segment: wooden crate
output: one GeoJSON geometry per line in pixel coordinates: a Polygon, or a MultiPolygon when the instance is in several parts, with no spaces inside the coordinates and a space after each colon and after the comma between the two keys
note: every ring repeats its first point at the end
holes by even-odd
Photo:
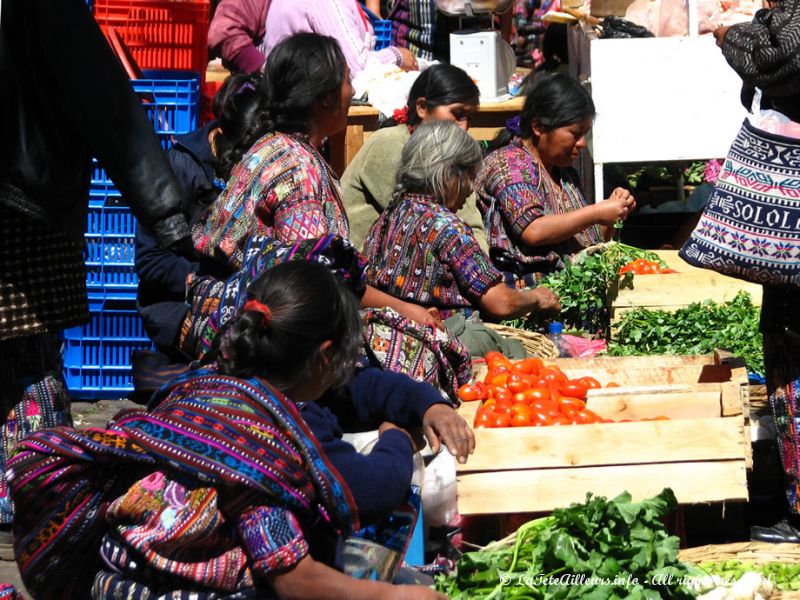
{"type": "MultiPolygon", "coordinates": [[[[613,380],[622,387],[590,390],[587,406],[603,417],[617,420],[650,418],[665,415],[669,420],[567,426],[535,427],[475,430],[476,449],[466,465],[457,465],[458,508],[461,514],[541,512],[584,500],[587,492],[613,497],[626,489],[638,500],[654,495],[671,486],[681,504],[748,499],[746,473],[752,461],[749,437],[746,371],[714,364],[714,356],[689,357],[631,357],[583,359],[557,359],[553,361],[570,377],[593,376],[605,385],[613,380]]],[[[471,424],[478,403],[466,403],[458,410],[471,424]]]]}
{"type": "Polygon", "coordinates": [[[657,251],[660,258],[672,269],[679,271],[673,274],[635,275],[633,279],[633,287],[620,289],[616,292],[616,296],[611,298],[611,315],[612,323],[618,320],[627,311],[636,307],[673,311],[693,303],[712,300],[718,303],[732,300],[739,291],[747,291],[751,296],[755,305],[760,307],[762,295],[762,286],[722,275],[710,270],[692,267],[678,257],[677,251],[657,251]]]}

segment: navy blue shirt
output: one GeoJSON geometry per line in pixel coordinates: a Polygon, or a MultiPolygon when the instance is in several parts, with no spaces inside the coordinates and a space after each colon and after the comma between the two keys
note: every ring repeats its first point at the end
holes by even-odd
{"type": "Polygon", "coordinates": [[[408,435],[395,429],[384,432],[370,453],[366,455],[356,452],[353,446],[342,439],[343,430],[351,432],[375,429],[386,420],[404,428],[420,427],[427,408],[439,403],[451,404],[430,384],[415,381],[406,375],[369,367],[357,370],[344,389],[329,392],[316,402],[309,402],[302,406],[301,413],[332,463],[348,484],[358,508],[362,526],[377,522],[387,516],[406,498],[413,473],[413,447],[408,435]]]}

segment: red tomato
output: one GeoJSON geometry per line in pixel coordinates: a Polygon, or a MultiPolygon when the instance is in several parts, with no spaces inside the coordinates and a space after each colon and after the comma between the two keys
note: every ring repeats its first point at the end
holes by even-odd
{"type": "Polygon", "coordinates": [[[525,427],[530,425],[530,421],[528,416],[523,414],[519,414],[511,416],[511,427],[525,427]]]}
{"type": "Polygon", "coordinates": [[[491,410],[487,409],[479,409],[476,414],[473,426],[475,428],[489,428],[493,426],[494,414],[491,410]]]}
{"type": "Polygon", "coordinates": [[[490,351],[485,354],[484,358],[487,363],[507,361],[508,359],[501,353],[497,351],[490,351]]]}
{"type": "Polygon", "coordinates": [[[511,414],[511,408],[512,404],[508,403],[509,404],[503,403],[505,404],[499,404],[495,406],[493,410],[494,410],[495,414],[502,414],[510,416],[511,414]]]}
{"type": "Polygon", "coordinates": [[[540,358],[530,357],[519,361],[514,365],[514,369],[518,372],[531,375],[538,374],[543,366],[543,362],[540,358]]]}
{"type": "Polygon", "coordinates": [[[492,427],[498,428],[509,427],[511,423],[511,419],[509,414],[495,414],[492,423],[492,427]]]}
{"type": "Polygon", "coordinates": [[[664,415],[658,415],[653,418],[653,420],[670,420],[669,417],[668,417],[664,415]]]}
{"type": "Polygon", "coordinates": [[[621,387],[620,384],[613,381],[606,384],[606,388],[610,388],[621,387]]]}
{"type": "Polygon", "coordinates": [[[566,375],[557,368],[546,368],[541,370],[539,374],[540,380],[545,382],[547,387],[556,387],[557,390],[567,379],[566,375]]]}
{"type": "Polygon", "coordinates": [[[489,397],[489,392],[484,383],[478,381],[473,384],[466,384],[461,386],[458,391],[458,397],[463,401],[470,401],[483,400],[489,397]]]}
{"type": "Polygon", "coordinates": [[[551,418],[546,412],[539,410],[532,410],[530,413],[530,424],[534,426],[545,426],[550,425],[551,418]]]}
{"type": "Polygon", "coordinates": [[[586,385],[588,389],[599,389],[603,387],[598,380],[592,377],[588,376],[580,377],[580,381],[586,385]]]}
{"type": "Polygon", "coordinates": [[[546,402],[550,402],[552,399],[552,393],[550,389],[546,387],[531,387],[523,392],[524,395],[527,402],[532,403],[535,401],[546,402]]]}
{"type": "Polygon", "coordinates": [[[509,378],[509,373],[503,373],[501,374],[497,374],[492,377],[489,383],[498,387],[505,387],[509,378]]]}
{"type": "Polygon", "coordinates": [[[557,416],[551,418],[550,424],[554,426],[570,425],[571,421],[567,418],[560,414],[557,416]]]}
{"type": "Polygon", "coordinates": [[[511,401],[512,395],[510,391],[505,387],[495,387],[494,397],[498,402],[503,401],[511,401]]]}
{"type": "Polygon", "coordinates": [[[588,409],[584,409],[580,414],[582,415],[587,423],[598,423],[602,422],[602,418],[598,415],[592,411],[588,409]]]}
{"type": "Polygon", "coordinates": [[[559,399],[558,406],[559,410],[567,417],[572,418],[574,414],[584,410],[585,408],[585,403],[582,399],[565,396],[563,396],[559,399]]]}
{"type": "Polygon", "coordinates": [[[524,379],[525,376],[518,373],[512,373],[508,378],[507,385],[508,389],[514,394],[522,392],[530,386],[524,379]]]}
{"type": "Polygon", "coordinates": [[[585,398],[589,387],[582,381],[578,379],[570,379],[563,383],[560,388],[560,391],[563,395],[578,398],[585,398]]]}
{"type": "Polygon", "coordinates": [[[512,426],[526,426],[530,423],[531,411],[530,407],[526,404],[522,403],[515,403],[511,408],[512,414],[511,418],[512,426]]]}

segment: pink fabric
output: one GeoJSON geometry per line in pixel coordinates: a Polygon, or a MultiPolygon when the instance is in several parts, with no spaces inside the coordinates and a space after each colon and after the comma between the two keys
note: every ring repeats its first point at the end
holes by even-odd
{"type": "Polygon", "coordinates": [[[302,32],[312,32],[330,36],[338,40],[352,76],[364,69],[370,57],[381,64],[390,64],[396,61],[396,54],[388,48],[378,51],[373,51],[375,39],[371,25],[364,22],[358,8],[357,0],[302,0],[271,0],[270,9],[268,13],[264,47],[267,53],[286,37],[302,32]]]}
{"type": "Polygon", "coordinates": [[[259,47],[265,35],[267,14],[272,0],[222,0],[217,7],[210,25],[208,35],[208,47],[213,53],[222,57],[225,62],[237,71],[249,73],[261,69],[266,57],[259,47]]]}

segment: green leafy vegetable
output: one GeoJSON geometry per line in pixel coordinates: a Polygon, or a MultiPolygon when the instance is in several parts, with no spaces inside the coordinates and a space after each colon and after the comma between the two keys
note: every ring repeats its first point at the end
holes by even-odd
{"type": "Polygon", "coordinates": [[[637,308],[625,313],[615,328],[609,348],[609,354],[613,356],[638,355],[653,355],[706,354],[718,348],[729,351],[745,360],[750,370],[759,373],[764,373],[762,336],[759,331],[759,309],[753,305],[750,295],[741,291],[732,301],[721,304],[710,301],[692,304],[674,312],[637,308]]]}
{"type": "Polygon", "coordinates": [[[668,535],[662,520],[677,504],[673,491],[666,489],[653,498],[635,504],[627,491],[612,500],[589,494],[585,503],[555,510],[552,516],[532,521],[522,526],[514,536],[489,545],[481,551],[467,553],[460,559],[455,574],[437,576],[436,587],[454,600],[481,600],[515,598],[548,599],[586,598],[599,600],[629,598],[693,598],[684,580],[690,573],[689,567],[677,561],[678,537],[668,535]]]}
{"type": "MultiPolygon", "coordinates": [[[[667,267],[654,252],[640,249],[618,242],[610,242],[596,248],[593,253],[581,253],[562,270],[551,274],[544,278],[541,284],[551,288],[560,298],[562,308],[560,318],[569,329],[586,331],[594,335],[606,336],[609,328],[609,293],[617,286],[622,287],[631,285],[633,275],[629,273],[619,276],[619,269],[630,261],[640,258],[659,262],[663,267],[667,267]]],[[[525,318],[503,322],[510,326],[537,331],[543,328],[543,324],[535,316],[532,320],[525,318]]]]}
{"type": "Polygon", "coordinates": [[[699,568],[704,572],[711,575],[716,575],[727,581],[734,581],[740,578],[745,572],[756,572],[769,579],[781,591],[800,591],[800,564],[794,563],[782,563],[778,562],[760,563],[734,560],[700,563],[699,568]]]}

